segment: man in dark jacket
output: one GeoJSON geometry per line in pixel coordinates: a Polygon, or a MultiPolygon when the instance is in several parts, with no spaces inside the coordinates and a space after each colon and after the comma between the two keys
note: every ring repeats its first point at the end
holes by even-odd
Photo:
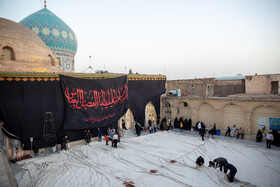
{"type": "Polygon", "coordinates": [[[230,170],[229,174],[227,174],[227,177],[230,182],[233,182],[234,181],[234,177],[237,172],[237,170],[232,164],[228,163],[227,166],[226,172],[224,173],[227,173],[227,170],[230,170]]]}
{"type": "Polygon", "coordinates": [[[215,164],[216,164],[215,168],[220,167],[220,171],[222,171],[222,167],[224,167],[224,173],[226,173],[227,169],[227,165],[228,163],[226,159],[222,157],[218,157],[220,158],[214,159],[215,164]]]}

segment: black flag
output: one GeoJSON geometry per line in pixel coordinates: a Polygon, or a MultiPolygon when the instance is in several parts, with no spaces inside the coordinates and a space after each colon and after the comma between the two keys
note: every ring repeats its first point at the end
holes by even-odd
{"type": "Polygon", "coordinates": [[[66,115],[64,129],[67,130],[90,129],[94,128],[103,127],[111,124],[119,120],[126,112],[128,108],[128,97],[127,80],[127,76],[123,76],[114,78],[104,79],[85,79],[70,77],[62,75],[59,75],[61,82],[63,93],[65,99],[66,107],[66,115]]]}

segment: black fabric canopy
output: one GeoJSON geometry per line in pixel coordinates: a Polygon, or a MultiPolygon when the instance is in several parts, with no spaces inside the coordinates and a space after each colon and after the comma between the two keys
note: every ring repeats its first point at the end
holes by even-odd
{"type": "MultiPolygon", "coordinates": [[[[44,116],[45,112],[52,112],[54,120],[55,129],[58,143],[59,143],[64,135],[67,135],[71,141],[82,139],[84,136],[82,128],[77,127],[63,129],[65,128],[64,123],[66,119],[66,105],[60,80],[56,77],[40,78],[34,78],[0,77],[0,120],[4,122],[4,127],[6,130],[20,138],[21,142],[26,145],[27,150],[30,143],[29,137],[34,137],[34,146],[37,142],[38,147],[47,147],[47,146],[42,139],[44,124],[44,116]]],[[[165,79],[148,79],[144,80],[128,80],[128,99],[129,107],[133,113],[135,120],[143,124],[145,119],[145,106],[150,101],[154,104],[157,114],[159,114],[160,108],[160,98],[161,94],[165,93],[165,79]]],[[[117,123],[118,119],[108,122],[104,125],[98,124],[104,130],[108,127],[117,127],[117,123]]],[[[96,136],[96,131],[95,127],[87,126],[93,130],[93,135],[96,136]]],[[[103,81],[113,81],[114,77],[109,79],[100,79],[103,81]]],[[[115,83],[110,86],[114,87],[115,83]]]]}

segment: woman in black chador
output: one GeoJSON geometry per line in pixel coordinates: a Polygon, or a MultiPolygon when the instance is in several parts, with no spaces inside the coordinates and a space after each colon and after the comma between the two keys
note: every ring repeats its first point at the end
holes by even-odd
{"type": "Polygon", "coordinates": [[[263,137],[263,135],[260,129],[259,129],[256,136],[256,140],[257,142],[261,142],[263,137]]]}

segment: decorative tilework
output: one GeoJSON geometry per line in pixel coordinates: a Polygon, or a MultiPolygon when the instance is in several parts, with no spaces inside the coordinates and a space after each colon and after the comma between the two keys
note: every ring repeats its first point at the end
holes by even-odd
{"type": "Polygon", "coordinates": [[[38,35],[48,47],[50,47],[53,51],[60,52],[71,53],[69,54],[75,55],[77,50],[77,39],[74,33],[68,25],[66,24],[52,12],[45,8],[42,9],[32,14],[21,21],[19,23],[24,26],[28,28],[38,35]]]}

